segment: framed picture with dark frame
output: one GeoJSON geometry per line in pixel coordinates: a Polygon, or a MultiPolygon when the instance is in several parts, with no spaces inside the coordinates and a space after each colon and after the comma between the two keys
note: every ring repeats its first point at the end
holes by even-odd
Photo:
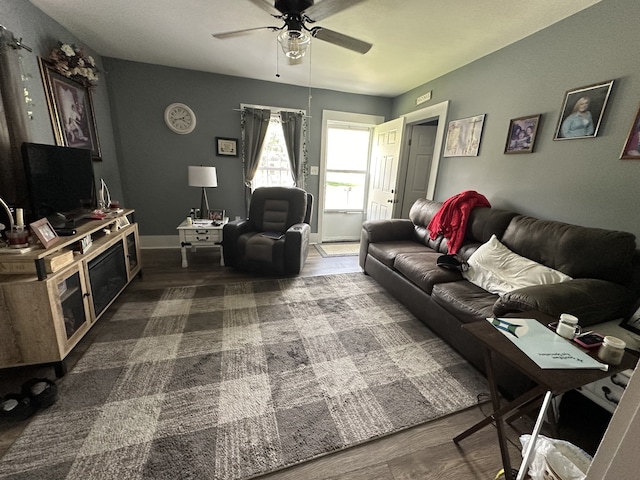
{"type": "Polygon", "coordinates": [[[238,140],[233,138],[216,137],[217,153],[218,156],[238,156],[237,144],[238,140]]]}
{"type": "Polygon", "coordinates": [[[637,304],[634,313],[630,317],[623,320],[620,326],[631,332],[636,333],[634,334],[640,335],[640,304],[637,304]]]}
{"type": "Polygon", "coordinates": [[[444,154],[443,157],[453,157],[476,156],[478,155],[484,122],[486,114],[482,114],[457,120],[453,120],[448,123],[444,154]]]}
{"type": "Polygon", "coordinates": [[[622,152],[620,158],[623,159],[633,159],[640,160],[640,108],[639,108],[631,126],[622,152]]]}
{"type": "Polygon", "coordinates": [[[45,217],[39,220],[30,224],[30,229],[36,236],[42,244],[46,250],[48,248],[58,242],[59,238],[57,234],[49,222],[45,217]]]}
{"type": "Polygon", "coordinates": [[[541,114],[514,118],[510,122],[504,153],[509,154],[532,153],[534,145],[541,114]]]}
{"type": "Polygon", "coordinates": [[[208,219],[215,222],[223,222],[223,221],[225,214],[225,210],[223,209],[210,209],[208,212],[208,219]]]}
{"type": "Polygon", "coordinates": [[[604,112],[614,81],[614,79],[606,82],[587,86],[567,91],[565,95],[563,106],[559,117],[554,140],[565,140],[583,138],[592,138],[597,136],[604,112]]]}
{"type": "Polygon", "coordinates": [[[38,58],[40,69],[44,84],[46,97],[53,127],[56,145],[90,149],[94,160],[101,160],[101,153],[95,120],[95,116],[90,89],[84,85],[60,74],[45,60],[38,58]]]}

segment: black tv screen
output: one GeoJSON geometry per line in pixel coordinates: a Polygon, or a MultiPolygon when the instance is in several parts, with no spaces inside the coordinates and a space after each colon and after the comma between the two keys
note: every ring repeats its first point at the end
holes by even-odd
{"type": "Polygon", "coordinates": [[[47,216],[50,220],[61,219],[70,220],[81,216],[96,208],[96,192],[92,156],[90,150],[84,149],[33,143],[24,143],[22,147],[22,153],[29,195],[31,222],[47,216]]]}

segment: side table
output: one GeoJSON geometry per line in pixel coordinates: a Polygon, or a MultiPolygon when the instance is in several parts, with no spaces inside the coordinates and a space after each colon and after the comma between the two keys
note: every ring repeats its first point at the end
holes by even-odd
{"type": "Polygon", "coordinates": [[[196,221],[192,224],[188,223],[186,219],[177,227],[180,239],[182,264],[183,268],[188,266],[186,247],[190,246],[192,252],[195,252],[198,246],[216,247],[221,249],[221,265],[223,265],[222,246],[222,235],[224,224],[215,226],[212,221],[196,221]]]}
{"type": "MultiPolygon", "coordinates": [[[[522,479],[528,466],[529,457],[544,415],[552,396],[561,394],[625,370],[635,368],[638,357],[628,352],[625,353],[622,363],[617,366],[611,366],[607,372],[595,369],[542,369],[498,330],[485,320],[462,325],[463,330],[474,337],[483,347],[486,370],[492,399],[493,413],[489,416],[455,437],[453,441],[457,444],[475,432],[495,421],[506,480],[514,480],[504,430],[504,421],[533,402],[543,398],[543,404],[527,451],[518,475],[518,480],[522,479]],[[502,407],[493,372],[493,355],[498,355],[532,380],[537,386],[502,407]]],[[[539,311],[518,313],[517,318],[533,318],[545,325],[555,320],[539,311]]],[[[591,350],[589,354],[595,356],[597,351],[591,350]]],[[[508,315],[515,318],[517,315],[508,315]]]]}

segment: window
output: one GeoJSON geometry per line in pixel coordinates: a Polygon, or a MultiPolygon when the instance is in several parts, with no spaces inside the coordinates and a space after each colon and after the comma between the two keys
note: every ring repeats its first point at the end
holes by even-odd
{"type": "Polygon", "coordinates": [[[370,128],[336,123],[329,123],[327,127],[326,156],[325,205],[325,210],[341,210],[360,211],[364,209],[366,180],[367,175],[370,140],[370,128]]]}
{"type": "Polygon", "coordinates": [[[281,119],[279,113],[272,113],[262,149],[260,163],[252,183],[252,189],[269,186],[284,186],[289,187],[294,186],[294,182],[292,174],[282,127],[281,119]]]}

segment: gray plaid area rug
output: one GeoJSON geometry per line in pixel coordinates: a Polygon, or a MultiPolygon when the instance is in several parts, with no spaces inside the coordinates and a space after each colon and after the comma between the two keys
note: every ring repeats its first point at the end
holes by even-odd
{"type": "Polygon", "coordinates": [[[247,479],[410,427],[476,404],[478,394],[487,390],[484,378],[393,299],[377,283],[362,273],[340,275],[125,292],[100,321],[100,334],[72,370],[59,383],[59,402],[37,414],[0,462],[0,478],[23,479],[112,479],[247,479]]]}

